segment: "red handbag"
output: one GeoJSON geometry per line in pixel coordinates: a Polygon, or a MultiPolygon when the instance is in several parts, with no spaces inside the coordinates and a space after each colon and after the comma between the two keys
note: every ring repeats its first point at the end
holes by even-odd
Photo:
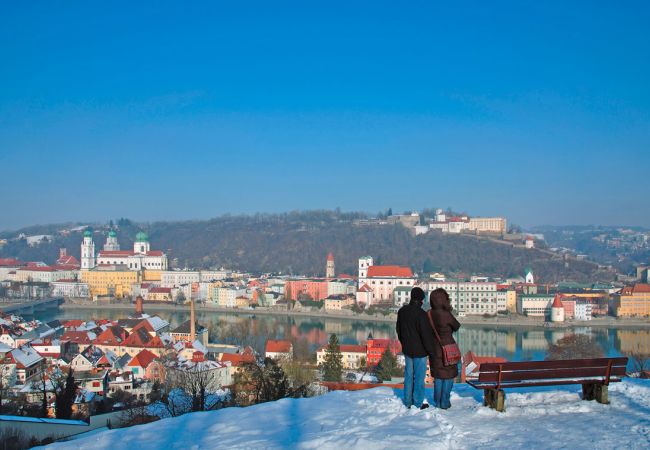
{"type": "Polygon", "coordinates": [[[461,354],[458,345],[454,342],[450,344],[442,345],[440,337],[437,331],[431,315],[431,310],[428,311],[427,316],[432,327],[435,335],[442,349],[443,363],[444,366],[448,366],[457,364],[461,359],[461,354]]]}

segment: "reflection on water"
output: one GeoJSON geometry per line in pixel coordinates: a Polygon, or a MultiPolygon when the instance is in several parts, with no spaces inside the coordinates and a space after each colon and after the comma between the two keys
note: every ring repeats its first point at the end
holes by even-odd
{"type": "MultiPolygon", "coordinates": [[[[394,324],[359,320],[341,320],[326,318],[261,315],[242,315],[208,312],[198,312],[199,322],[209,328],[211,340],[226,343],[250,345],[262,352],[267,338],[291,339],[304,344],[312,353],[318,347],[326,344],[330,334],[336,333],[341,343],[349,344],[364,343],[370,334],[376,338],[396,338],[394,324]]],[[[555,343],[570,332],[587,334],[595,338],[609,356],[632,353],[650,355],[650,329],[625,329],[590,327],[567,329],[550,329],[515,327],[509,328],[465,325],[455,335],[463,353],[470,350],[480,356],[500,356],[510,360],[522,360],[543,359],[550,343],[555,343]]],[[[94,311],[86,310],[68,310],[52,311],[36,317],[42,320],[63,319],[83,319],[102,318],[115,319],[127,317],[129,312],[99,309],[94,311]]],[[[170,322],[172,328],[188,319],[189,313],[162,311],[157,314],[170,322]]]]}

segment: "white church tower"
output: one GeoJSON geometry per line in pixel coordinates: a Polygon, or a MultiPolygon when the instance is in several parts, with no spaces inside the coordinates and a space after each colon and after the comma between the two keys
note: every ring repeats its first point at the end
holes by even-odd
{"type": "Polygon", "coordinates": [[[148,235],[144,232],[141,231],[136,234],[133,250],[135,254],[147,254],[150,250],[150,245],[148,235]]]}
{"type": "Polygon", "coordinates": [[[358,265],[358,284],[361,288],[366,282],[368,272],[368,268],[373,265],[373,258],[370,256],[366,256],[359,258],[358,265]]]}
{"type": "Polygon", "coordinates": [[[81,270],[87,270],[95,268],[95,247],[92,236],[92,231],[88,229],[83,233],[83,240],[81,246],[81,270]]]}
{"type": "Polygon", "coordinates": [[[115,231],[114,230],[110,230],[107,237],[106,242],[104,246],[104,251],[119,251],[120,249],[119,244],[117,240],[117,235],[115,231]]]}
{"type": "Polygon", "coordinates": [[[531,268],[526,268],[525,273],[525,283],[530,284],[534,284],[534,277],[533,272],[531,268]]]}

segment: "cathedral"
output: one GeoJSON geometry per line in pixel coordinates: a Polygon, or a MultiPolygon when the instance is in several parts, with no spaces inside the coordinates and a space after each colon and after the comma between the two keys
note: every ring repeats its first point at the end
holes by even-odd
{"type": "Polygon", "coordinates": [[[117,234],[112,230],[109,232],[103,249],[95,257],[95,246],[91,230],[85,230],[83,240],[81,246],[81,266],[82,270],[92,269],[98,265],[124,265],[130,270],[168,270],[168,264],[167,255],[158,250],[151,250],[148,235],[141,231],[137,233],[133,246],[133,250],[121,250],[117,238],[117,234]]]}

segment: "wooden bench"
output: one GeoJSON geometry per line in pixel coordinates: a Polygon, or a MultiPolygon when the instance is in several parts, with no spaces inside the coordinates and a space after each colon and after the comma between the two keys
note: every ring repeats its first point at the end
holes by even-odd
{"type": "Polygon", "coordinates": [[[583,400],[594,400],[604,404],[608,404],[608,386],[610,382],[619,382],[626,374],[627,357],[611,358],[515,362],[495,363],[485,363],[480,366],[478,380],[472,380],[467,383],[475,388],[484,390],[484,405],[501,412],[505,411],[505,388],[578,384],[582,385],[583,400]]]}

